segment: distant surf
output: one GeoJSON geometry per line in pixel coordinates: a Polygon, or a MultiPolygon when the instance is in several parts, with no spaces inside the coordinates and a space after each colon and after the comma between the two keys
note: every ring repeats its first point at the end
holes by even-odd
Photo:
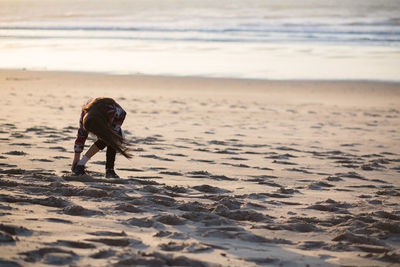
{"type": "Polygon", "coordinates": [[[400,2],[395,0],[376,1],[372,0],[362,0],[321,1],[309,0],[300,2],[291,0],[273,1],[252,0],[248,1],[180,1],[104,0],[98,1],[68,0],[52,1],[5,0],[0,2],[0,56],[5,59],[0,63],[0,68],[28,68],[50,70],[94,71],[118,73],[138,73],[187,76],[185,75],[272,79],[355,79],[396,80],[400,76],[392,68],[400,68],[396,62],[400,53],[400,2]],[[355,69],[362,65],[387,66],[377,70],[362,68],[357,74],[354,70],[344,72],[340,65],[353,64],[355,69]],[[312,61],[310,75],[298,68],[285,68],[280,61],[285,60],[285,66],[304,65],[308,55],[312,61]],[[326,73],[319,73],[320,68],[329,69],[326,73]],[[150,68],[148,61],[156,63],[150,68]],[[102,67],[100,62],[110,62],[102,67]],[[87,53],[96,53],[96,58],[87,53]],[[258,59],[266,62],[253,62],[258,59]],[[210,53],[211,49],[219,53],[210,53]],[[345,51],[357,51],[350,54],[345,51]]]}

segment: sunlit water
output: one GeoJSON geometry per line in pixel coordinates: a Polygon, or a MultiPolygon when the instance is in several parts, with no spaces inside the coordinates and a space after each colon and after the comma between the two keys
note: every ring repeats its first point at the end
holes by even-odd
{"type": "Polygon", "coordinates": [[[135,74],[250,78],[271,79],[337,79],[400,80],[400,0],[377,1],[373,0],[308,0],[304,1],[286,0],[267,1],[259,0],[200,1],[192,0],[0,0],[0,68],[25,68],[39,70],[91,71],[96,72],[135,74]]]}

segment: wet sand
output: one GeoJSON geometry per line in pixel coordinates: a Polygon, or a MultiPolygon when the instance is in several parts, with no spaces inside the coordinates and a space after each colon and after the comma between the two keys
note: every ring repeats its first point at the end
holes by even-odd
{"type": "Polygon", "coordinates": [[[400,264],[400,181],[400,83],[306,81],[276,81],[105,75],[97,74],[0,70],[0,240],[0,265],[12,266],[59,265],[94,266],[306,266],[338,266],[343,265],[366,266],[384,266],[400,264]],[[116,170],[122,179],[104,179],[105,152],[101,152],[88,163],[89,176],[75,177],[69,172],[81,106],[89,99],[98,96],[114,97],[128,113],[123,128],[134,149],[134,158],[130,160],[117,156],[116,170]]]}

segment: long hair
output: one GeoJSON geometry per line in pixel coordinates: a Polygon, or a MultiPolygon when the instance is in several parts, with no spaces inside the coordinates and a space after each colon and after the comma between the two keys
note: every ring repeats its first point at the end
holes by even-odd
{"type": "Polygon", "coordinates": [[[88,104],[83,108],[86,114],[83,119],[83,125],[85,130],[96,135],[99,139],[107,144],[107,146],[110,146],[123,155],[127,158],[131,158],[133,156],[128,152],[130,151],[129,144],[124,140],[122,136],[113,130],[112,126],[107,113],[108,107],[110,105],[118,105],[113,99],[109,98],[96,98],[88,104]]]}

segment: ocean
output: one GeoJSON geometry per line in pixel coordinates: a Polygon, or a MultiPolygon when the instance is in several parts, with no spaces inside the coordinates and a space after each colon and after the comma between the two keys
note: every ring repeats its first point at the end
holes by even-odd
{"type": "Polygon", "coordinates": [[[263,79],[375,80],[400,81],[400,0],[305,0],[301,1],[291,0],[98,0],[0,0],[0,68],[64,71],[76,71],[127,74],[215,77],[263,79]]]}

